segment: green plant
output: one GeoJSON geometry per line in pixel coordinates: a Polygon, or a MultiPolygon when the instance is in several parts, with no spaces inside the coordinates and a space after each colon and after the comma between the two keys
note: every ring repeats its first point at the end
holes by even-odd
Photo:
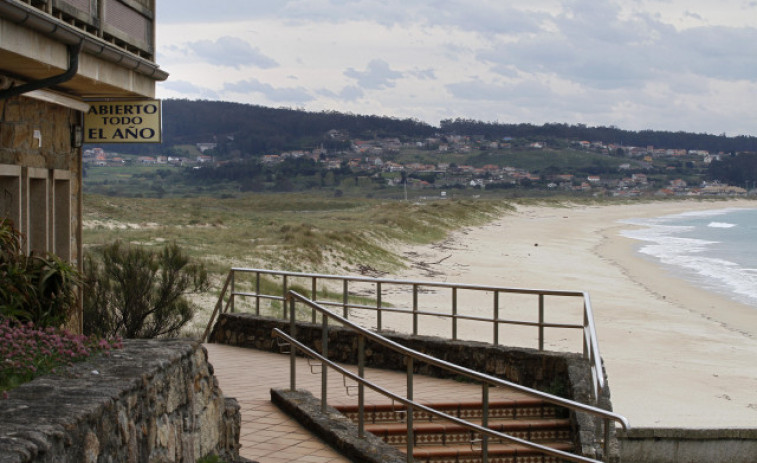
{"type": "Polygon", "coordinates": [[[189,293],[206,291],[210,283],[204,265],[192,263],[179,246],[173,243],[156,252],[143,247],[126,245],[120,241],[99,248],[98,256],[87,252],[84,264],[84,276],[86,287],[84,294],[84,332],[104,336],[121,336],[125,338],[151,338],[163,336],[175,336],[184,325],[192,319],[195,309],[186,297],[189,293]]]}
{"type": "Polygon", "coordinates": [[[70,365],[74,362],[84,360],[97,353],[102,352],[108,353],[111,349],[122,348],[121,340],[107,340],[72,334],[64,330],[59,330],[53,327],[41,328],[36,327],[31,322],[23,323],[0,317],[0,358],[5,359],[0,364],[0,390],[5,398],[7,391],[40,375],[53,371],[60,366],[70,365]]]}
{"type": "Polygon", "coordinates": [[[26,255],[23,251],[23,237],[8,220],[1,220],[0,225],[0,315],[22,321],[31,322],[39,326],[58,326],[64,323],[69,313],[75,306],[77,299],[76,289],[81,281],[80,275],[74,267],[53,254],[34,254],[26,255]]]}

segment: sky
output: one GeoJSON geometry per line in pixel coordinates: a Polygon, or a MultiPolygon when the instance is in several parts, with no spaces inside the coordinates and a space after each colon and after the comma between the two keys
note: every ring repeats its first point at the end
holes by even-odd
{"type": "Polygon", "coordinates": [[[230,0],[157,0],[157,63],[171,76],[157,87],[157,97],[231,101],[265,106],[417,119],[438,127],[441,120],[460,118],[506,123],[558,123],[614,126],[629,130],[665,130],[716,134],[757,136],[757,0],[230,0]]]}

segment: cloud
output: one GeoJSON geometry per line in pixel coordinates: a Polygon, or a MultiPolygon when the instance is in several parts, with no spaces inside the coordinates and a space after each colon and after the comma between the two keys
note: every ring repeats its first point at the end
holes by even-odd
{"type": "Polygon", "coordinates": [[[320,95],[325,96],[329,98],[336,99],[349,102],[352,101],[356,101],[360,99],[364,96],[364,91],[360,88],[356,86],[345,86],[338,94],[332,91],[327,89],[323,89],[318,92],[320,95]]]}
{"type": "Polygon", "coordinates": [[[246,80],[233,83],[226,83],[223,87],[224,92],[245,94],[252,93],[259,93],[263,95],[270,101],[278,103],[283,103],[281,102],[300,104],[314,100],[314,97],[305,89],[301,87],[283,87],[277,88],[253,78],[246,80]]]}
{"type": "Polygon", "coordinates": [[[214,41],[208,40],[204,40],[186,43],[185,48],[200,59],[210,64],[236,68],[237,69],[248,66],[266,69],[277,67],[278,63],[274,60],[266,56],[257,49],[252,47],[245,41],[237,37],[223,36],[214,41]]]}
{"type": "Polygon", "coordinates": [[[395,81],[403,77],[403,73],[392,70],[387,62],[379,59],[374,59],[368,65],[366,71],[358,71],[353,68],[349,68],[342,74],[356,80],[361,87],[367,89],[381,89],[395,87],[395,81]]]}
{"type": "Polygon", "coordinates": [[[159,87],[182,95],[189,98],[190,96],[205,99],[218,99],[218,95],[214,90],[196,85],[190,82],[181,80],[166,80],[168,81],[158,83],[159,87]]]}

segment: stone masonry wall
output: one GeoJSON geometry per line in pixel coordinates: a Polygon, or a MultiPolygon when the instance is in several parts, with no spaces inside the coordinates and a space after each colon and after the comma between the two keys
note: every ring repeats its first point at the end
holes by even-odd
{"type": "MultiPolygon", "coordinates": [[[[468,341],[454,341],[428,336],[415,336],[397,333],[382,333],[385,337],[405,346],[428,355],[531,388],[588,404],[596,405],[593,399],[590,364],[580,354],[544,352],[532,349],[495,346],[487,343],[468,341]]],[[[210,335],[208,342],[212,342],[275,352],[279,350],[271,336],[272,328],[279,328],[289,333],[289,322],[283,320],[246,314],[221,314],[210,335]]],[[[585,413],[578,413],[573,416],[576,432],[576,442],[584,456],[603,459],[602,450],[598,443],[601,432],[601,421],[585,413]]],[[[340,327],[329,326],[329,359],[345,363],[357,364],[357,337],[353,332],[340,327]]],[[[405,367],[403,358],[398,354],[379,345],[366,343],[366,366],[404,371],[405,367]]],[[[297,339],[320,350],[322,345],[320,324],[297,322],[297,339]]],[[[416,373],[445,378],[452,377],[450,372],[417,361],[414,366],[416,373]]],[[[599,401],[602,408],[612,410],[608,387],[599,401]]],[[[614,441],[611,452],[611,461],[618,461],[618,446],[614,441]]]]}
{"type": "Polygon", "coordinates": [[[216,454],[228,461],[238,460],[240,417],[238,402],[222,395],[205,350],[200,344],[188,341],[129,340],[124,342],[124,348],[113,352],[110,356],[99,356],[38,378],[11,391],[7,400],[0,400],[0,463],[191,462],[209,454],[216,454]]]}

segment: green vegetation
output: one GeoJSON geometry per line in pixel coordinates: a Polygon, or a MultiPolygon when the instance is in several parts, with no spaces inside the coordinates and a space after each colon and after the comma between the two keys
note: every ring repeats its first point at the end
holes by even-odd
{"type": "Polygon", "coordinates": [[[0,225],[0,318],[8,318],[41,326],[60,326],[66,321],[76,302],[76,286],[80,279],[78,272],[70,264],[51,254],[38,255],[33,253],[27,256],[22,250],[23,236],[6,220],[1,220],[0,225]]]}
{"type": "Polygon", "coordinates": [[[125,245],[119,240],[96,250],[97,258],[90,251],[85,258],[84,277],[86,288],[84,292],[84,333],[107,337],[121,336],[127,338],[154,338],[164,336],[176,336],[184,325],[190,321],[194,314],[194,307],[186,298],[187,293],[207,291],[209,282],[203,266],[191,263],[189,259],[176,244],[171,244],[156,252],[139,246],[125,245]]]}
{"type": "Polygon", "coordinates": [[[220,199],[189,198],[141,199],[85,195],[85,228],[84,241],[89,246],[103,245],[119,239],[129,243],[153,246],[174,241],[191,256],[203,261],[211,273],[224,274],[231,265],[244,266],[264,265],[270,268],[301,271],[324,270],[354,272],[359,264],[369,264],[383,270],[401,268],[401,259],[388,248],[390,242],[428,243],[441,239],[452,229],[484,222],[510,207],[501,201],[467,199],[423,202],[385,201],[373,199],[338,198],[304,194],[248,194],[237,198],[220,199]]]}

